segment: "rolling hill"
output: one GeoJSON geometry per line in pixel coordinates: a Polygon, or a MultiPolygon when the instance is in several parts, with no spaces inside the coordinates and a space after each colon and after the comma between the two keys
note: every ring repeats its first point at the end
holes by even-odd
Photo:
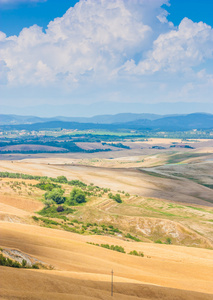
{"type": "MultiPolygon", "coordinates": [[[[163,117],[159,119],[139,119],[129,122],[118,122],[123,118],[118,118],[116,123],[109,123],[109,118],[107,123],[89,123],[60,121],[60,120],[36,123],[30,124],[8,125],[4,125],[0,126],[4,130],[11,130],[15,129],[22,130],[39,130],[60,128],[69,129],[76,129],[80,130],[91,129],[116,130],[128,129],[135,130],[142,130],[165,131],[184,131],[196,129],[200,130],[209,129],[213,129],[213,115],[204,113],[194,113],[194,114],[163,117]]],[[[116,116],[112,116],[111,121],[116,121],[116,116]]],[[[107,122],[106,118],[102,118],[107,122]]]]}

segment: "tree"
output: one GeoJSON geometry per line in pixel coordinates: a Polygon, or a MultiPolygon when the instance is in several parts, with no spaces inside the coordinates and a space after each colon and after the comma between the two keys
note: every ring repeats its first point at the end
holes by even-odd
{"type": "Polygon", "coordinates": [[[122,201],[120,195],[121,194],[115,194],[117,195],[113,196],[113,198],[116,202],[121,203],[122,203],[122,201]]]}
{"type": "Polygon", "coordinates": [[[168,244],[172,244],[171,238],[168,237],[166,240],[167,245],[168,244]]]}
{"type": "Polygon", "coordinates": [[[66,199],[63,195],[64,194],[64,190],[63,190],[59,188],[54,188],[52,191],[45,193],[45,199],[48,200],[52,200],[58,204],[62,204],[64,203],[66,199]]]}
{"type": "Polygon", "coordinates": [[[71,205],[75,205],[77,202],[78,204],[86,202],[86,198],[85,194],[81,189],[77,188],[73,188],[70,194],[69,203],[71,205]]]}
{"type": "Polygon", "coordinates": [[[58,211],[56,212],[63,212],[64,211],[64,207],[62,206],[58,206],[56,210],[58,211]]]}
{"type": "Polygon", "coordinates": [[[68,181],[66,177],[62,175],[57,177],[57,182],[62,183],[67,183],[68,181]]]}

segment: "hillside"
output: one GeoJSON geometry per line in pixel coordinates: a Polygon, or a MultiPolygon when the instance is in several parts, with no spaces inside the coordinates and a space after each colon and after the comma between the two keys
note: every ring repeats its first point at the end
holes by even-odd
{"type": "MultiPolygon", "coordinates": [[[[129,122],[124,121],[125,119],[129,119],[130,116],[122,116],[124,117],[115,116],[109,120],[110,119],[105,116],[99,118],[103,120],[98,125],[98,118],[96,118],[96,122],[92,123],[88,120],[90,123],[75,122],[59,121],[60,120],[46,122],[29,124],[11,125],[1,125],[2,130],[11,130],[15,129],[22,130],[40,130],[60,128],[69,129],[76,129],[80,130],[91,129],[114,130],[128,129],[135,130],[167,131],[184,131],[196,129],[200,130],[205,129],[213,129],[213,115],[211,114],[198,113],[182,116],[174,116],[164,117],[156,119],[144,119],[145,116],[143,114],[143,119],[137,119],[133,121],[129,122]],[[106,122],[105,124],[102,122],[106,122]]],[[[134,115],[134,117],[140,118],[140,115],[134,115]]]]}
{"type": "Polygon", "coordinates": [[[33,116],[29,116],[13,115],[0,114],[0,125],[8,125],[27,124],[40,123],[54,121],[72,122],[85,123],[97,123],[102,124],[123,123],[128,122],[140,119],[144,119],[153,120],[164,117],[161,115],[144,113],[140,114],[128,113],[119,113],[121,114],[109,115],[99,115],[91,117],[70,117],[58,116],[49,118],[45,118],[33,116]]]}
{"type": "Polygon", "coordinates": [[[213,220],[212,144],[211,140],[190,142],[196,149],[174,151],[168,150],[150,149],[150,145],[170,145],[172,140],[154,139],[146,142],[147,148],[142,149],[139,142],[139,148],[100,154],[96,153],[46,154],[41,158],[37,155],[27,156],[27,159],[19,159],[11,160],[11,156],[4,155],[8,158],[0,161],[0,254],[15,261],[25,259],[31,263],[36,262],[39,269],[27,268],[15,268],[0,266],[1,280],[0,292],[2,299],[78,299],[82,300],[103,299],[111,299],[111,270],[114,272],[114,298],[120,300],[156,300],[211,300],[213,292],[212,282],[213,270],[213,220]],[[46,199],[44,194],[55,187],[61,189],[65,197],[62,204],[46,199]],[[86,202],[77,205],[68,199],[75,187],[82,189],[86,195],[86,202]],[[113,197],[118,193],[122,201],[118,203],[113,197]]]}

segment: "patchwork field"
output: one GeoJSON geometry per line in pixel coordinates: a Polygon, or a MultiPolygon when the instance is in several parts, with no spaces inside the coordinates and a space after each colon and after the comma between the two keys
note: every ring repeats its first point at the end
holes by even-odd
{"type": "MultiPolygon", "coordinates": [[[[41,157],[34,155],[26,159],[18,160],[0,160],[0,172],[18,173],[55,178],[65,175],[68,181],[78,180],[86,184],[87,203],[70,207],[69,213],[49,213],[44,198],[45,191],[39,188],[39,179],[2,177],[0,181],[0,246],[2,253],[13,259],[10,253],[15,253],[22,257],[27,257],[32,261],[39,261],[43,267],[38,269],[16,268],[0,266],[1,280],[0,293],[2,299],[111,299],[111,271],[114,271],[114,299],[169,299],[194,300],[213,299],[213,288],[212,284],[213,266],[213,178],[212,170],[213,156],[212,147],[202,147],[176,150],[142,149],[116,151],[112,153],[95,153],[76,156],[57,154],[41,157]],[[121,204],[108,196],[110,192],[114,196],[117,192],[122,200],[121,204]]],[[[68,198],[74,187],[72,183],[60,182],[65,196],[68,198]]],[[[48,179],[51,184],[55,182],[48,179]]]]}

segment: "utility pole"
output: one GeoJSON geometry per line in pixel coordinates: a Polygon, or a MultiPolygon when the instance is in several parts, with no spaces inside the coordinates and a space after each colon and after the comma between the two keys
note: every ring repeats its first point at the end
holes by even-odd
{"type": "Polygon", "coordinates": [[[111,296],[113,296],[113,269],[111,272],[111,296]]]}

